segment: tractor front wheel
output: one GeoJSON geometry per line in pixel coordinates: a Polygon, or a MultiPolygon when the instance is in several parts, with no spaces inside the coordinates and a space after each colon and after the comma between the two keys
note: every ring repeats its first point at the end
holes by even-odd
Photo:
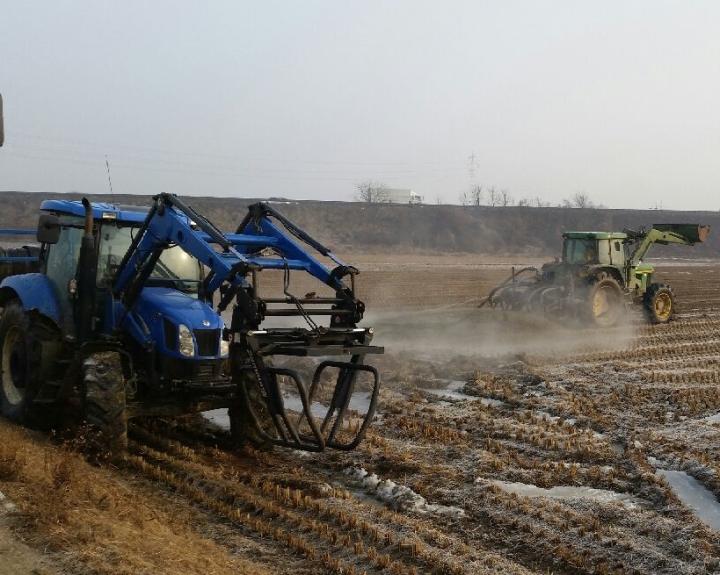
{"type": "Polygon", "coordinates": [[[267,451],[272,449],[273,443],[261,433],[254,421],[255,418],[264,431],[269,435],[273,435],[275,427],[260,388],[261,384],[253,370],[245,369],[234,375],[233,379],[238,387],[235,403],[229,408],[228,412],[233,442],[238,447],[249,444],[256,448],[267,451]]]}
{"type": "Polygon", "coordinates": [[[95,433],[89,438],[91,447],[100,450],[102,455],[122,453],[128,447],[125,381],[120,353],[111,351],[92,353],[83,361],[83,409],[85,421],[95,433]]]}
{"type": "Polygon", "coordinates": [[[673,317],[675,309],[674,294],[670,286],[665,284],[653,283],[649,287],[645,294],[643,301],[646,315],[649,321],[657,324],[669,322],[673,317]]]}

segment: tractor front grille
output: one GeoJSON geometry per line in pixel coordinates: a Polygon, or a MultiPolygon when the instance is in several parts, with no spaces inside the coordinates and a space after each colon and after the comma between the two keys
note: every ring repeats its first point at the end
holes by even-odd
{"type": "Polygon", "coordinates": [[[224,374],[224,360],[218,359],[205,359],[201,360],[193,359],[180,359],[159,355],[159,367],[164,376],[165,383],[179,385],[187,389],[193,388],[222,385],[227,384],[231,379],[224,374]]]}
{"type": "Polygon", "coordinates": [[[208,330],[195,330],[194,334],[199,356],[218,356],[220,337],[220,330],[214,329],[208,330]]]}

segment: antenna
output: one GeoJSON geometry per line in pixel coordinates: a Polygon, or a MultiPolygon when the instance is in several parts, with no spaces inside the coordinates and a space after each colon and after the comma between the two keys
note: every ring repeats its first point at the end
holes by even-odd
{"type": "Polygon", "coordinates": [[[2,146],[4,142],[4,137],[3,118],[3,109],[2,100],[2,96],[0,93],[0,146],[2,146]]]}
{"type": "Polygon", "coordinates": [[[114,194],[111,180],[111,176],[108,158],[106,154],[105,156],[105,160],[108,179],[110,193],[112,197],[114,194]]]}

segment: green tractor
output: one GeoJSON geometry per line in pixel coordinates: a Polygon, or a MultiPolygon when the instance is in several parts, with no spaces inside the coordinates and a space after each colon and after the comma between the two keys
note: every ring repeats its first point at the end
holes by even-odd
{"type": "Polygon", "coordinates": [[[627,304],[642,305],[648,320],[653,323],[666,323],[672,319],[675,309],[675,297],[669,285],[653,281],[654,266],[642,261],[653,244],[667,245],[671,244],[690,245],[705,241],[710,231],[710,227],[696,224],[657,224],[648,230],[616,232],[564,232],[562,258],[539,268],[529,267],[513,271],[510,277],[490,292],[481,304],[502,309],[540,312],[549,317],[561,319],[571,317],[601,327],[615,326],[623,316],[627,304]]]}

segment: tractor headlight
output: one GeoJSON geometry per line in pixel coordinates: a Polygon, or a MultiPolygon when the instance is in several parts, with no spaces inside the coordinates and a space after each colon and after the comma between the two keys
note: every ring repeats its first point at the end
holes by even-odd
{"type": "Polygon", "coordinates": [[[220,355],[224,357],[225,356],[229,355],[230,343],[230,342],[223,339],[221,339],[220,344],[220,355]]]}
{"type": "Polygon", "coordinates": [[[181,354],[187,357],[193,357],[195,354],[194,340],[190,329],[181,323],[178,327],[178,349],[181,354]]]}

